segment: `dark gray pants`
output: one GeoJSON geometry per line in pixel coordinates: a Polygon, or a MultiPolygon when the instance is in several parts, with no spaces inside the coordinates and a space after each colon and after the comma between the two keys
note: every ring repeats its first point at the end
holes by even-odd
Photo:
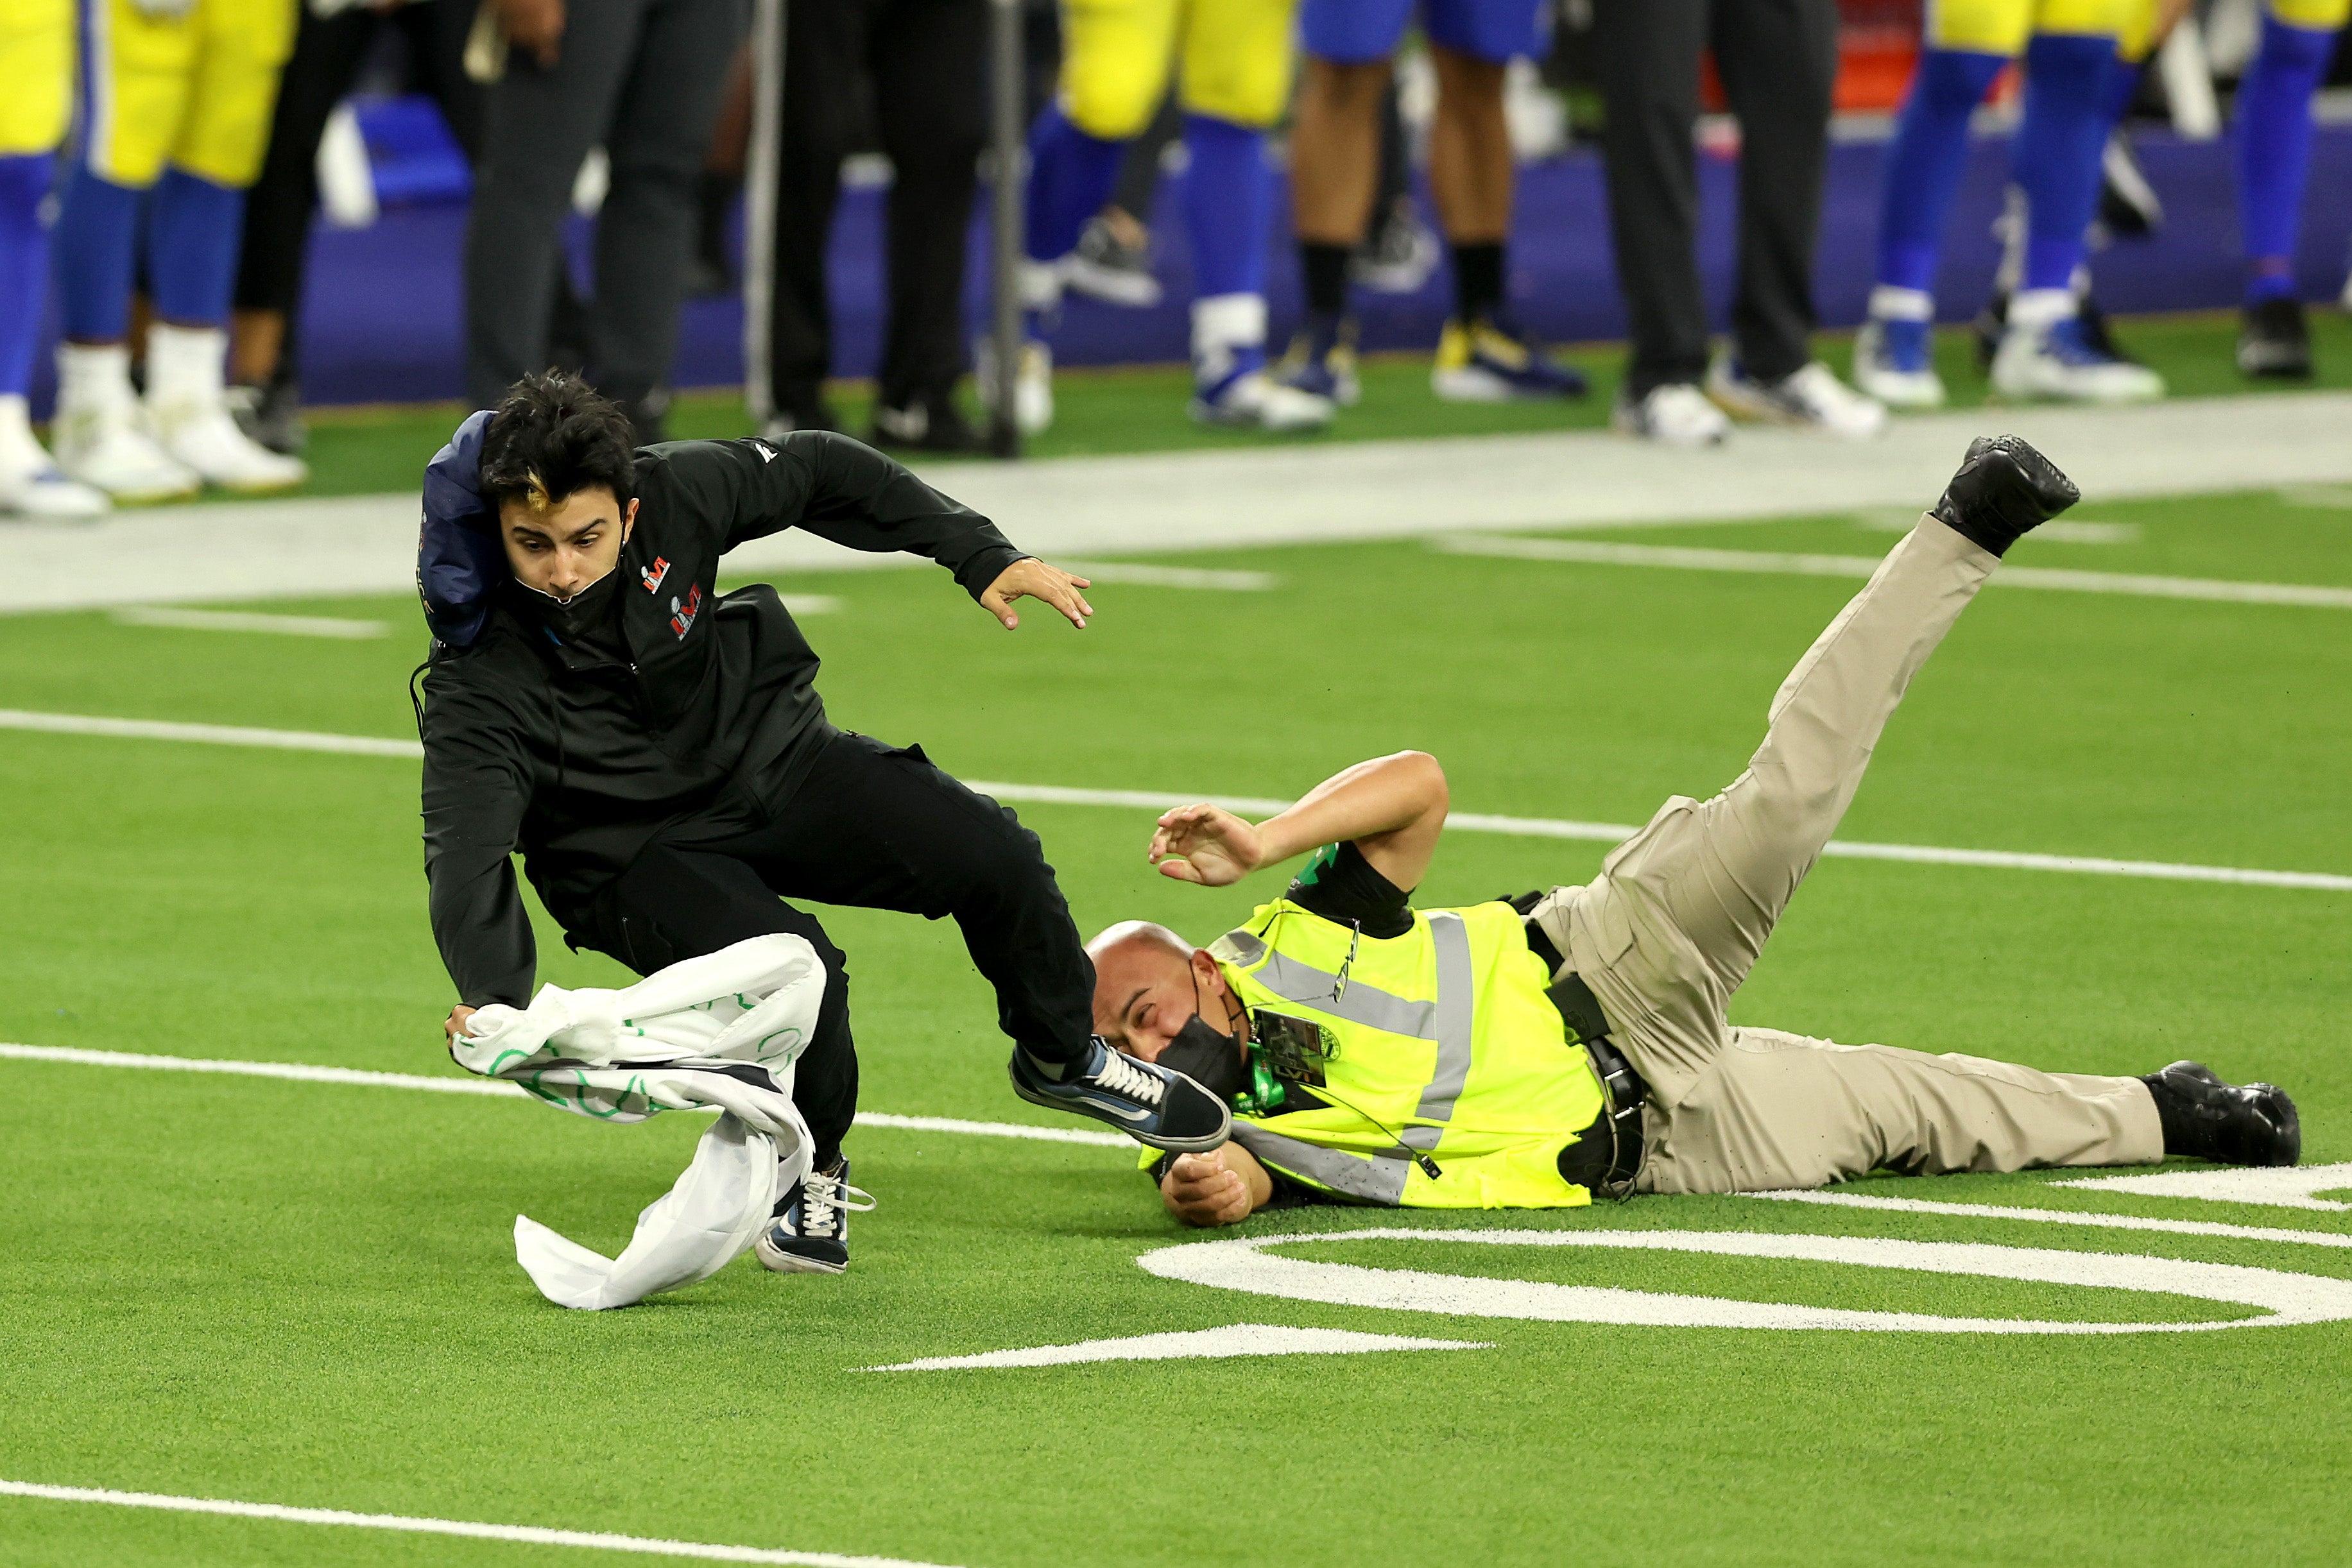
{"type": "Polygon", "coordinates": [[[1836,60],[1836,0],[1595,0],[1595,40],[1606,110],[1605,154],[1618,277],[1628,306],[1631,350],[1626,392],[1635,398],[1662,384],[1699,381],[1707,361],[1709,320],[1696,254],[1697,204],[1693,131],[1697,110],[1700,55],[1709,46],[1741,133],[1738,268],[1732,321],[1735,348],[1749,374],[1772,381],[1804,366],[1815,321],[1811,288],[1836,60]]]}
{"type": "Polygon", "coordinates": [[[550,69],[516,49],[503,79],[488,89],[481,156],[467,243],[467,392],[478,407],[493,407],[512,380],[544,367],[553,269],[573,181],[585,153],[601,141],[611,159],[611,183],[598,223],[591,326],[592,372],[607,396],[640,402],[667,385],[696,216],[696,180],[706,158],[724,76],[743,26],[743,0],[572,0],[558,63],[550,69]]]}

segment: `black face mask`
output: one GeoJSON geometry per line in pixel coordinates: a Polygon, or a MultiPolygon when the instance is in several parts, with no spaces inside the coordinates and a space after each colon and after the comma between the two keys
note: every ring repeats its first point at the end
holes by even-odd
{"type": "Polygon", "coordinates": [[[1155,1063],[1189,1076],[1220,1100],[1230,1103],[1248,1086],[1243,1043],[1235,1037],[1217,1030],[1196,1013],[1157,1056],[1155,1063]]]}
{"type": "Polygon", "coordinates": [[[616,622],[615,605],[621,573],[617,569],[565,601],[515,580],[518,599],[532,620],[544,626],[565,643],[608,638],[616,622]]]}

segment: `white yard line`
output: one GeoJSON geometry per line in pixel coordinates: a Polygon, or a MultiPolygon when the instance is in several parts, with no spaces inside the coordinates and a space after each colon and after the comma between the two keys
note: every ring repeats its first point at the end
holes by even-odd
{"type": "Polygon", "coordinates": [[[2015,1207],[1888,1197],[1829,1191],[1785,1190],[1743,1194],[1751,1198],[1943,1216],[1993,1218],[2268,1241],[2282,1241],[2352,1249],[2352,1234],[2235,1225],[2206,1221],[2165,1219],[2084,1211],[2053,1210],[2015,1207]]]}
{"type": "MultiPolygon", "coordinates": [[[[517,1084],[487,1079],[383,1072],[301,1063],[193,1058],[0,1042],[0,1058],[109,1068],[206,1073],[520,1100],[531,1098],[517,1084]]],[[[1134,1141],[1116,1133],[862,1112],[855,1118],[856,1126],[1135,1149],[1134,1141]]]]}
{"type": "Polygon", "coordinates": [[[604,1532],[289,1506],[236,1500],[62,1486],[0,1479],[0,1496],[260,1520],[597,1550],[651,1556],[744,1563],[796,1565],[800,1568],[943,1568],[907,1559],[793,1551],[667,1540],[604,1532]]]}
{"type": "MultiPolygon", "coordinates": [[[[1720,572],[1781,574],[1867,580],[1883,562],[1879,557],[1755,552],[1650,546],[1579,539],[1536,538],[1456,533],[1431,539],[1430,548],[1443,553],[1539,561],[1720,572]]],[[[1986,586],[2352,610],[2352,588],[2113,573],[2074,570],[2007,566],[1990,579],[1986,586]]]]}
{"type": "MultiPolygon", "coordinates": [[[[1420,537],[1451,531],[1706,523],[1924,506],[1940,493],[1971,436],[2005,429],[2034,440],[2099,503],[2133,497],[2352,485],[2352,392],[2312,392],[2175,401],[2130,409],[2016,408],[1904,417],[1880,441],[1845,445],[1783,430],[1744,429],[1720,452],[1664,449],[1592,431],[1437,440],[1274,444],[1262,448],[992,464],[923,465],[923,477],[1000,524],[1020,547],[1052,559],[1420,537]]],[[[411,591],[414,580],[418,498],[405,494],[130,509],[94,523],[11,525],[0,612],[411,591]]],[[[914,557],[858,554],[795,529],[744,545],[728,557],[731,574],[906,566],[914,557]]]]}
{"type": "Polygon", "coordinates": [[[377,621],[201,610],[177,607],[139,605],[117,610],[110,618],[117,623],[134,626],[225,632],[262,633],[351,640],[380,639],[390,634],[392,629],[388,622],[377,621]]]}
{"type": "MultiPolygon", "coordinates": [[[[1836,840],[1824,846],[1827,856],[1922,863],[2329,891],[2352,891],[2352,875],[2053,854],[1836,840]]],[[[294,731],[0,709],[0,728],[420,759],[423,748],[415,741],[294,731]]],[[[1237,812],[1270,816],[1293,803],[1281,800],[1176,791],[1100,789],[970,779],[971,789],[1006,802],[1160,810],[1205,800],[1237,812]]],[[[1616,844],[1638,831],[1636,825],[1454,811],[1446,825],[1457,831],[1616,844]]]]}

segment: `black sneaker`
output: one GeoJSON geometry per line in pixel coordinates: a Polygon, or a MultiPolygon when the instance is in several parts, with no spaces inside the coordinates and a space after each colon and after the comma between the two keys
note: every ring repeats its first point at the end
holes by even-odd
{"type": "Polygon", "coordinates": [[[787,1194],[773,1222],[753,1244],[759,1261],[771,1271],[843,1273],[848,1265],[846,1237],[848,1212],[870,1212],[877,1206],[871,1195],[848,1185],[849,1164],[844,1157],[829,1172],[812,1171],[787,1194]]]}
{"type": "Polygon", "coordinates": [[[2299,1117],[2292,1100],[2277,1086],[2259,1082],[2241,1087],[2228,1084],[2201,1063],[2183,1060],[2143,1078],[2154,1099],[2163,1131],[2164,1154],[2187,1155],[2233,1166],[2289,1166],[2298,1163],[2301,1147],[2299,1117]]]}
{"type": "Polygon", "coordinates": [[[1059,1081],[1049,1078],[1026,1051],[1016,1047],[1008,1067],[1015,1092],[1029,1103],[1099,1119],[1147,1145],[1174,1152],[1205,1152],[1227,1142],[1231,1127],[1231,1112],[1221,1100],[1186,1075],[1113,1051],[1097,1036],[1083,1069],[1072,1069],[1059,1081]]]}
{"type": "Polygon", "coordinates": [[[898,446],[940,453],[969,453],[980,451],[984,444],[949,393],[931,393],[912,397],[900,407],[878,400],[874,407],[870,443],[878,447],[898,446]]]}
{"type": "Polygon", "coordinates": [[[299,455],[307,444],[309,430],[300,414],[301,401],[299,382],[282,374],[263,386],[234,385],[227,388],[224,398],[239,429],[254,442],[280,455],[299,455]]]}
{"type": "Polygon", "coordinates": [[[1969,447],[1964,461],[1932,511],[1939,520],[1998,557],[2025,533],[2074,505],[2081,494],[2073,482],[2021,436],[1978,437],[1969,447]]]}
{"type": "Polygon", "coordinates": [[[2309,331],[2302,301],[2290,296],[2265,299],[2243,310],[2242,332],[2235,350],[2236,367],[2248,377],[2297,380],[2310,379],[2314,372],[2309,331]]]}
{"type": "Polygon", "coordinates": [[[1119,230],[1099,214],[1088,222],[1074,250],[1062,265],[1062,279],[1066,288],[1116,306],[1135,308],[1156,308],[1164,295],[1161,285],[1152,271],[1149,246],[1131,244],[1121,238],[1119,230]]]}

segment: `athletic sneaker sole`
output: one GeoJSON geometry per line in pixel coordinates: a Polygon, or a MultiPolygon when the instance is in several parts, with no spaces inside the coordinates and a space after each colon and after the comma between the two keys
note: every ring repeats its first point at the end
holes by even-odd
{"type": "Polygon", "coordinates": [[[799,1256],[772,1247],[764,1234],[755,1241],[753,1250],[762,1267],[771,1271],[780,1273],[814,1273],[840,1275],[846,1271],[846,1262],[836,1265],[799,1256]]]}

